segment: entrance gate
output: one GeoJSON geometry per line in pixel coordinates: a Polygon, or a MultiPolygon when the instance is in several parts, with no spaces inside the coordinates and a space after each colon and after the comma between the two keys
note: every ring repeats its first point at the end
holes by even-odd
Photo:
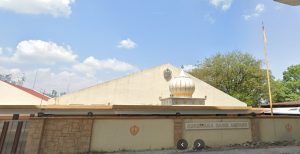
{"type": "Polygon", "coordinates": [[[27,126],[29,125],[29,121],[25,120],[0,120],[0,154],[23,154],[27,136],[27,131],[28,133],[27,126]]]}

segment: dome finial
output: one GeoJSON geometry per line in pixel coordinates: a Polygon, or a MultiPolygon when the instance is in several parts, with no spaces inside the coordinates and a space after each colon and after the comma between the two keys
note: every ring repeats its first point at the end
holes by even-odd
{"type": "Polygon", "coordinates": [[[192,79],[186,75],[183,69],[182,69],[179,75],[171,80],[169,87],[170,92],[173,97],[192,97],[193,93],[195,89],[195,85],[192,79]]]}

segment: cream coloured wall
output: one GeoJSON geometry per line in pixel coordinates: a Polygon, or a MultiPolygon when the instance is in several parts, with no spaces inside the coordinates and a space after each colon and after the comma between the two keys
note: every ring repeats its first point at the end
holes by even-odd
{"type": "Polygon", "coordinates": [[[95,120],[94,123],[92,133],[91,146],[90,150],[93,152],[104,152],[104,151],[108,152],[124,150],[142,150],[151,149],[174,148],[174,123],[172,119],[153,119],[145,120],[129,119],[127,120],[95,120]],[[139,128],[139,132],[135,136],[130,133],[130,128],[135,125],[139,128]]]}
{"type": "Polygon", "coordinates": [[[286,140],[291,141],[293,140],[300,141],[300,118],[268,118],[264,119],[259,119],[260,136],[261,140],[262,141],[267,142],[282,141],[286,140]]]}
{"type": "MultiPolygon", "coordinates": [[[[136,105],[161,105],[159,98],[166,98],[170,96],[169,85],[169,81],[166,81],[163,74],[164,70],[169,69],[172,71],[172,76],[175,77],[179,75],[181,69],[177,68],[172,65],[168,64],[164,64],[156,67],[138,72],[118,79],[113,80],[103,83],[87,88],[56,98],[50,99],[48,104],[108,104],[112,105],[114,104],[123,105],[121,104],[129,105],[127,104],[136,105]]],[[[195,91],[192,97],[199,98],[203,98],[207,96],[205,103],[205,105],[212,106],[246,106],[246,104],[232,97],[221,91],[198,79],[188,74],[186,75],[190,76],[195,83],[195,91]]]]}
{"type": "Polygon", "coordinates": [[[251,124],[249,119],[187,119],[183,121],[185,122],[183,123],[187,123],[208,122],[248,122],[249,124],[249,128],[247,129],[219,129],[199,130],[185,130],[185,128],[182,129],[184,129],[183,138],[186,139],[189,144],[189,149],[192,149],[194,141],[198,139],[202,139],[205,143],[206,145],[211,147],[215,147],[232,144],[240,144],[252,140],[251,133],[251,124]]]}
{"type": "Polygon", "coordinates": [[[225,145],[246,143],[244,142],[252,141],[251,123],[250,120],[257,120],[259,125],[257,130],[252,130],[259,133],[260,137],[257,141],[269,142],[278,141],[292,140],[300,141],[300,119],[297,117],[288,117],[284,118],[278,117],[270,118],[264,118],[254,117],[249,119],[237,117],[230,119],[221,118],[217,119],[213,118],[209,119],[185,119],[181,120],[180,118],[185,118],[180,116],[175,119],[137,119],[137,117],[124,119],[118,117],[106,119],[98,119],[95,117],[88,119],[74,119],[59,117],[60,118],[33,119],[29,128],[29,133],[26,146],[26,153],[38,153],[39,149],[44,153],[57,153],[96,152],[109,152],[126,150],[131,151],[138,150],[161,149],[175,148],[174,141],[177,136],[187,140],[189,144],[189,149],[192,149],[195,139],[202,139],[210,147],[216,147],[225,145]],[[249,128],[245,129],[227,129],[191,130],[187,130],[183,127],[182,131],[178,131],[181,121],[184,127],[184,123],[219,122],[249,122],[249,128]],[[139,128],[139,132],[135,135],[130,134],[130,128],[135,125],[139,128]],[[39,141],[43,142],[39,147],[39,141]]]}
{"type": "Polygon", "coordinates": [[[0,105],[39,105],[42,103],[43,105],[47,103],[46,102],[45,100],[41,101],[41,99],[28,93],[13,86],[9,84],[2,81],[0,81],[0,105]]]}

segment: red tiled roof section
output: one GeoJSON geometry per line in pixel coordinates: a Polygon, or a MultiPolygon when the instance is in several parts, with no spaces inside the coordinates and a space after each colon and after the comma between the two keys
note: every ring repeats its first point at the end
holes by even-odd
{"type": "Polygon", "coordinates": [[[47,101],[51,98],[47,96],[35,91],[31,89],[20,86],[7,82],[3,81],[4,82],[13,86],[17,88],[30,94],[46,101],[47,101]]]}

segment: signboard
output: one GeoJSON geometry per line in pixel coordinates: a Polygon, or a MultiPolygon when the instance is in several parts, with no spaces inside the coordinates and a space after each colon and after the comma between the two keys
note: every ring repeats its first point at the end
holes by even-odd
{"type": "Polygon", "coordinates": [[[206,129],[245,129],[249,128],[249,122],[198,122],[196,123],[186,123],[185,125],[185,129],[189,130],[206,129]]]}

